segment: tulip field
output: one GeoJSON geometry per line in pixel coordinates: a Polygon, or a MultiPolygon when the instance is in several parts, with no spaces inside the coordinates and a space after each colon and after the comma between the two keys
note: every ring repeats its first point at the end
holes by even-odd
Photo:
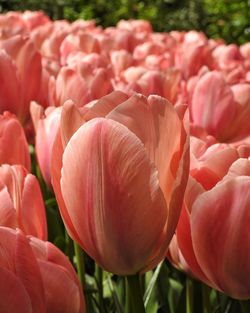
{"type": "Polygon", "coordinates": [[[209,39],[203,32],[189,31],[154,32],[150,23],[145,20],[120,20],[115,27],[98,27],[93,20],[53,21],[41,11],[10,12],[0,15],[0,313],[250,313],[250,42],[242,45],[228,44],[219,39],[209,39]]]}

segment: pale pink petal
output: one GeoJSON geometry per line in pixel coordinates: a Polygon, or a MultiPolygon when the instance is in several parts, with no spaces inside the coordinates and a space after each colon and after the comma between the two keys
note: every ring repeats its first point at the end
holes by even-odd
{"type": "Polygon", "coordinates": [[[13,203],[6,186],[0,181],[0,225],[12,228],[14,228],[17,226],[16,211],[13,205],[13,203]]]}
{"type": "Polygon", "coordinates": [[[242,299],[246,299],[250,297],[250,251],[249,247],[250,243],[250,234],[249,230],[250,220],[250,212],[249,208],[250,200],[250,177],[243,176],[227,180],[223,183],[219,184],[211,190],[200,195],[194,203],[191,215],[191,226],[193,245],[197,260],[202,269],[209,279],[221,290],[232,297],[242,299]]]}
{"type": "Polygon", "coordinates": [[[193,96],[190,109],[191,113],[191,117],[194,124],[203,128],[208,131],[208,133],[218,138],[224,138],[226,132],[235,115],[236,111],[236,104],[234,100],[233,94],[230,88],[226,83],[220,73],[215,71],[213,72],[209,72],[203,75],[197,83],[193,93],[193,96]]]}
{"type": "Polygon", "coordinates": [[[25,233],[39,238],[45,240],[47,239],[47,225],[45,209],[44,202],[40,188],[39,184],[35,176],[29,173],[25,178],[24,183],[24,187],[22,193],[22,201],[18,219],[22,220],[21,224],[25,233]]]}
{"type": "Polygon", "coordinates": [[[21,108],[22,104],[17,105],[20,101],[20,87],[17,76],[17,69],[14,63],[9,55],[5,51],[1,49],[0,52],[0,109],[0,114],[7,110],[17,114],[17,115],[21,112],[21,108]]]}
{"type": "Polygon", "coordinates": [[[74,135],[66,147],[63,157],[63,163],[61,183],[62,193],[68,213],[75,228],[82,240],[84,249],[99,263],[105,268],[112,272],[122,274],[131,274],[139,271],[145,266],[148,258],[154,249],[155,242],[161,237],[167,216],[167,210],[164,198],[160,189],[156,170],[152,165],[140,140],[124,126],[114,121],[98,118],[84,124],[74,135]]]}
{"type": "Polygon", "coordinates": [[[10,271],[6,269],[0,267],[0,310],[1,313],[33,313],[30,299],[29,295],[19,279],[10,271]]]}
{"type": "Polygon", "coordinates": [[[52,150],[51,167],[51,181],[53,188],[57,201],[63,221],[69,235],[80,244],[81,241],[72,223],[63,199],[63,198],[60,185],[61,175],[62,161],[62,157],[64,150],[62,144],[61,135],[59,130],[56,136],[53,146],[52,150]]]}
{"type": "Polygon", "coordinates": [[[126,101],[129,97],[124,93],[120,91],[114,91],[109,94],[96,101],[94,101],[86,105],[82,110],[84,118],[87,121],[93,118],[98,117],[104,117],[116,107],[121,103],[126,101]]]}
{"type": "Polygon", "coordinates": [[[72,101],[69,100],[64,103],[61,115],[60,127],[61,131],[61,137],[64,148],[65,147],[72,136],[75,132],[85,121],[81,114],[79,107],[75,105],[72,101]]]}

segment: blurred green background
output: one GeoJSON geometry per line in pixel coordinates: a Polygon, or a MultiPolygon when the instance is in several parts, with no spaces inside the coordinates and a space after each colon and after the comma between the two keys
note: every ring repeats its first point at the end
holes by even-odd
{"type": "Polygon", "coordinates": [[[141,18],[149,20],[152,24],[155,31],[186,30],[194,29],[203,31],[211,38],[222,38],[228,43],[236,43],[241,44],[250,41],[250,0],[149,0],[145,1],[121,0],[42,0],[0,0],[0,11],[5,12],[11,10],[43,10],[53,19],[65,19],[74,20],[79,18],[90,19],[95,19],[97,23],[105,27],[115,25],[120,19],[141,18]]]}

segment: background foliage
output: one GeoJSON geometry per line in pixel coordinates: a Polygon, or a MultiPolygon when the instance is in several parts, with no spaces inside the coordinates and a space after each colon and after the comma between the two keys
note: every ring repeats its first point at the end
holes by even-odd
{"type": "Polygon", "coordinates": [[[5,12],[9,10],[34,10],[43,9],[52,19],[60,19],[65,18],[70,20],[74,20],[78,18],[91,19],[95,19],[97,23],[105,27],[115,25],[120,19],[141,18],[150,20],[155,31],[185,30],[194,29],[203,31],[211,38],[222,38],[228,43],[236,43],[241,44],[250,41],[250,0],[149,0],[144,1],[136,0],[115,0],[111,1],[103,0],[45,0],[41,1],[37,0],[0,0],[0,11],[5,12]]]}

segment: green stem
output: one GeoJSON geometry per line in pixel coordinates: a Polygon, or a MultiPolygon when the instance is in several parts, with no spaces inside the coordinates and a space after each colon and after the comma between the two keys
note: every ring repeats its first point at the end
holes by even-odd
{"type": "Polygon", "coordinates": [[[250,311],[250,300],[246,300],[246,301],[241,300],[240,302],[239,300],[240,304],[242,313],[249,313],[250,311]]]}
{"type": "Polygon", "coordinates": [[[202,285],[202,292],[203,308],[203,313],[211,313],[210,298],[210,294],[211,290],[210,289],[207,285],[203,284],[202,285]]]}
{"type": "Polygon", "coordinates": [[[73,241],[69,236],[67,231],[65,228],[65,242],[66,246],[65,247],[65,251],[64,251],[65,253],[69,258],[72,263],[73,263],[74,250],[73,241]]]}
{"type": "Polygon", "coordinates": [[[186,279],[186,313],[193,313],[193,284],[192,280],[188,277],[186,279]]]}
{"type": "Polygon", "coordinates": [[[125,313],[131,313],[132,311],[132,304],[131,300],[129,286],[128,281],[129,280],[125,279],[125,313]]]}
{"type": "Polygon", "coordinates": [[[78,276],[83,289],[86,287],[85,272],[84,255],[84,253],[79,245],[74,241],[74,247],[76,260],[76,264],[78,276]]]}
{"type": "Polygon", "coordinates": [[[97,264],[95,264],[95,274],[97,283],[98,293],[98,298],[99,302],[100,310],[101,313],[104,313],[104,309],[103,294],[103,271],[101,267],[97,264]]]}
{"type": "MultiPolygon", "coordinates": [[[[131,312],[136,313],[146,313],[143,301],[140,284],[139,278],[139,274],[135,274],[135,275],[126,276],[127,285],[128,289],[128,297],[127,301],[131,301],[131,304],[133,311],[131,312]]],[[[126,309],[127,311],[127,307],[126,305],[126,309]]]]}

